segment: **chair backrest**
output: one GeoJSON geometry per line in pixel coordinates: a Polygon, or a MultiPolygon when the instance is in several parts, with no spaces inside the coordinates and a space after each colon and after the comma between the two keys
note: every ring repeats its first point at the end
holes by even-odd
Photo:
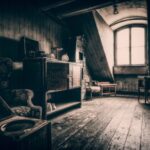
{"type": "Polygon", "coordinates": [[[150,88],[150,77],[149,76],[145,76],[140,78],[139,76],[138,81],[138,88],[143,88],[147,90],[149,90],[150,88]]]}
{"type": "Polygon", "coordinates": [[[32,90],[26,89],[14,89],[13,91],[12,89],[11,95],[12,99],[12,103],[10,103],[14,106],[27,106],[28,105],[28,101],[30,101],[33,97],[34,95],[32,90]]]}
{"type": "Polygon", "coordinates": [[[150,77],[146,76],[148,77],[145,77],[145,87],[148,91],[150,88],[150,77]]]}
{"type": "Polygon", "coordinates": [[[145,84],[143,79],[138,79],[138,87],[140,88],[144,88],[145,84]]]}

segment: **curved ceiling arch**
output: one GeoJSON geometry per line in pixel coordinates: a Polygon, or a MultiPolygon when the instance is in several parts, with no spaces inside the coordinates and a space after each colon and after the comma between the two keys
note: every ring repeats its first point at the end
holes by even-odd
{"type": "Polygon", "coordinates": [[[110,6],[99,9],[97,9],[97,11],[102,17],[105,21],[113,30],[125,25],[130,24],[147,24],[147,5],[146,0],[131,0],[133,1],[129,1],[117,4],[117,9],[119,13],[117,14],[115,14],[113,13],[114,9],[114,5],[110,6]]]}
{"type": "Polygon", "coordinates": [[[142,24],[147,25],[147,17],[135,16],[130,16],[132,17],[123,18],[120,20],[118,20],[110,25],[110,27],[114,30],[115,30],[121,27],[132,24],[142,24]]]}

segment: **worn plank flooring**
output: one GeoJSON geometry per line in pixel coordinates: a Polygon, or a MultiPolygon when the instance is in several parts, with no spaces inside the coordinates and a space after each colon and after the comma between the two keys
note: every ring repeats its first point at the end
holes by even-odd
{"type": "Polygon", "coordinates": [[[105,97],[103,98],[96,98],[92,100],[83,102],[83,105],[81,109],[77,109],[72,111],[52,120],[52,146],[54,150],[114,150],[150,150],[150,106],[143,103],[138,103],[137,98],[109,97],[105,97]]]}

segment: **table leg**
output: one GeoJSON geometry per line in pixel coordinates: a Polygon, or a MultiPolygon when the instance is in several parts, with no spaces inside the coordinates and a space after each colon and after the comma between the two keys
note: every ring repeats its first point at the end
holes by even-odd
{"type": "Polygon", "coordinates": [[[101,94],[103,97],[103,87],[101,85],[101,94]]]}
{"type": "Polygon", "coordinates": [[[116,85],[115,87],[115,97],[116,95],[116,85]]]}

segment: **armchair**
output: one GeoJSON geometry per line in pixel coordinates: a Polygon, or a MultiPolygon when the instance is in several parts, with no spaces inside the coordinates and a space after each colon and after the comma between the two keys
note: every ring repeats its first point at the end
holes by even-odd
{"type": "Polygon", "coordinates": [[[10,106],[13,112],[17,115],[29,117],[40,118],[42,117],[42,108],[39,106],[34,105],[32,101],[32,99],[34,95],[32,90],[26,89],[16,89],[11,91],[11,101],[10,106]]]}
{"type": "Polygon", "coordinates": [[[10,85],[10,81],[13,70],[13,62],[10,58],[0,57],[0,96],[4,98],[10,106],[13,112],[18,115],[23,116],[39,118],[41,118],[42,113],[42,109],[40,106],[36,106],[32,103],[32,99],[34,95],[32,90],[27,89],[19,89],[11,90],[10,85]]]}

